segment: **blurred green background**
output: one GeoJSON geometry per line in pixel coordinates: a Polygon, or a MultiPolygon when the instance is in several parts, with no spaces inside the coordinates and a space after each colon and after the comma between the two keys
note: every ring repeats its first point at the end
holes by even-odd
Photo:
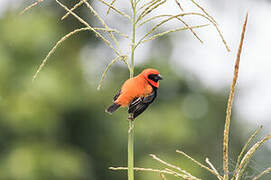
{"type": "MultiPolygon", "coordinates": [[[[53,2],[49,2],[35,8],[21,16],[18,11],[27,5],[23,4],[19,9],[8,7],[0,17],[0,179],[31,180],[85,179],[98,180],[127,180],[126,171],[115,172],[107,169],[111,166],[126,166],[127,160],[127,131],[128,125],[126,109],[122,109],[111,116],[104,113],[104,109],[111,103],[112,98],[124,80],[128,78],[129,73],[124,66],[117,64],[113,66],[105,80],[104,86],[100,91],[96,90],[98,81],[107,62],[103,59],[90,58],[87,60],[95,70],[95,61],[105,61],[103,66],[97,66],[95,73],[86,71],[85,63],[81,59],[81,51],[87,46],[91,47],[103,44],[91,32],[84,32],[74,36],[63,44],[49,60],[48,63],[39,75],[37,80],[32,83],[31,79],[38,66],[57,40],[80,25],[74,18],[70,17],[65,21],[59,20],[64,11],[53,2]]],[[[199,177],[210,180],[215,178],[180,155],[175,153],[176,148],[182,150],[203,163],[207,156],[222,173],[222,141],[228,89],[223,93],[219,94],[202,86],[200,82],[189,71],[179,68],[181,74],[177,74],[168,61],[167,53],[163,58],[155,56],[147,59],[136,67],[136,74],[140,73],[143,68],[150,67],[157,68],[165,78],[161,83],[157,100],[146,112],[136,119],[135,154],[135,167],[141,167],[162,168],[162,166],[150,158],[149,154],[155,154],[161,158],[179,166],[199,177]],[[189,80],[183,76],[192,76],[189,80]]],[[[230,154],[231,161],[235,160],[245,140],[256,127],[250,127],[236,122],[233,113],[233,122],[231,127],[230,154]]],[[[257,153],[259,162],[256,157],[250,165],[246,178],[256,174],[271,162],[268,149],[263,148],[257,153]]],[[[147,172],[136,172],[136,180],[150,180],[159,179],[159,175],[147,172]]],[[[158,41],[169,45],[162,50],[170,53],[172,39],[168,37],[158,41]]],[[[84,9],[76,11],[83,16],[87,13],[84,9]]],[[[231,168],[235,165],[232,161],[231,168]]]]}

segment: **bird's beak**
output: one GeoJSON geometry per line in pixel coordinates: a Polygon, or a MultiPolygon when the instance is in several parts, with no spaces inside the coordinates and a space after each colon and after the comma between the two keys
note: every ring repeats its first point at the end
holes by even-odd
{"type": "Polygon", "coordinates": [[[163,80],[163,77],[159,74],[158,73],[158,78],[159,80],[163,80]]]}

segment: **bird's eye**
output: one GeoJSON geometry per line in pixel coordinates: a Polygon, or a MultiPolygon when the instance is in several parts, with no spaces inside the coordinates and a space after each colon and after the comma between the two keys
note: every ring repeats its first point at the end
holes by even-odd
{"type": "Polygon", "coordinates": [[[163,78],[158,74],[150,74],[149,76],[148,74],[148,79],[153,80],[155,82],[157,82],[163,78]]]}

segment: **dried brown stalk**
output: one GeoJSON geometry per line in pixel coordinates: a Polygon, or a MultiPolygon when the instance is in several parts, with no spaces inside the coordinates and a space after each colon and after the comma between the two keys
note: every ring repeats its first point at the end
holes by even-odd
{"type": "Polygon", "coordinates": [[[257,180],[261,178],[263,176],[269,173],[271,173],[271,167],[270,167],[266,169],[261,173],[252,179],[253,180],[257,180]]]}
{"type": "Polygon", "coordinates": [[[22,11],[21,10],[20,15],[22,15],[23,14],[37,5],[44,0],[37,0],[37,1],[28,6],[22,11]]]}
{"type": "Polygon", "coordinates": [[[199,166],[204,169],[205,169],[211,173],[218,177],[218,179],[222,180],[224,178],[217,173],[219,172],[216,172],[213,170],[204,165],[193,158],[185,153],[185,152],[178,150],[176,150],[176,152],[181,154],[185,156],[187,158],[192,161],[199,166]]]}
{"type": "Polygon", "coordinates": [[[184,10],[178,0],[175,0],[176,4],[177,4],[181,11],[185,11],[184,10]]]}
{"type": "MultiPolygon", "coordinates": [[[[73,11],[82,5],[84,2],[85,1],[81,0],[71,8],[70,11],[73,11]]],[[[68,12],[60,19],[63,20],[69,16],[70,14],[70,12],[68,12]]]]}
{"type": "Polygon", "coordinates": [[[257,150],[266,142],[270,139],[271,139],[271,135],[268,135],[265,137],[260,141],[259,141],[251,147],[248,151],[244,156],[240,163],[239,167],[235,170],[236,172],[236,176],[235,180],[240,180],[240,179],[248,164],[250,160],[257,150]]]}
{"type": "Polygon", "coordinates": [[[248,18],[248,14],[247,14],[244,22],[239,47],[235,64],[234,75],[233,79],[227,107],[225,125],[224,132],[223,151],[223,162],[224,176],[224,180],[228,180],[229,176],[229,170],[228,153],[229,139],[229,130],[231,118],[232,107],[234,98],[235,88],[237,81],[239,69],[240,60],[242,49],[245,33],[248,18]]]}
{"type": "Polygon", "coordinates": [[[162,180],[167,180],[167,179],[163,173],[160,173],[160,176],[162,180]]]}
{"type": "Polygon", "coordinates": [[[205,160],[206,162],[211,168],[212,169],[219,180],[223,180],[223,177],[219,174],[217,170],[214,166],[209,160],[207,157],[205,160]]]}
{"type": "Polygon", "coordinates": [[[151,157],[157,161],[169,167],[177,170],[181,172],[181,173],[189,178],[197,180],[198,180],[200,179],[196,177],[187,172],[179,167],[176,166],[162,160],[156,156],[152,154],[150,154],[151,157]]]}
{"type": "Polygon", "coordinates": [[[109,4],[112,5],[108,7],[107,14],[108,15],[110,11],[111,7],[112,6],[113,6],[116,0],[111,0],[113,1],[109,4]]]}
{"type": "MultiPolygon", "coordinates": [[[[154,172],[161,173],[170,174],[174,174],[166,170],[162,170],[149,168],[144,168],[134,167],[134,170],[137,171],[145,171],[154,172]]],[[[115,170],[113,171],[120,170],[128,170],[128,168],[126,167],[109,167],[110,170],[115,170]]]]}
{"type": "Polygon", "coordinates": [[[217,23],[215,19],[206,11],[203,7],[193,0],[191,0],[193,4],[195,4],[200,10],[201,8],[201,11],[211,19],[212,19],[213,23],[214,21],[217,26],[217,23]]]}
{"type": "Polygon", "coordinates": [[[77,29],[69,33],[61,38],[49,52],[45,58],[42,62],[38,69],[34,75],[33,78],[33,82],[37,77],[37,76],[42,69],[45,65],[47,62],[47,61],[49,58],[56,50],[63,42],[71,36],[79,32],[83,31],[90,30],[90,28],[79,28],[81,29],[77,29]]]}
{"type": "Polygon", "coordinates": [[[188,27],[190,28],[186,27],[183,27],[170,30],[159,33],[154,35],[149,38],[142,41],[142,43],[144,43],[158,38],[165,35],[169,34],[169,33],[181,31],[191,29],[201,28],[204,27],[209,26],[209,24],[202,24],[204,25],[192,26],[188,27]]]}
{"type": "MultiPolygon", "coordinates": [[[[245,151],[249,145],[252,140],[256,137],[258,133],[262,130],[262,126],[260,126],[250,137],[247,142],[243,147],[237,159],[236,165],[235,168],[236,170],[239,166],[241,161],[241,157],[242,159],[244,152],[245,154],[245,151]]],[[[235,171],[232,178],[230,179],[234,180],[234,179],[236,175],[236,171],[235,171]]]]}

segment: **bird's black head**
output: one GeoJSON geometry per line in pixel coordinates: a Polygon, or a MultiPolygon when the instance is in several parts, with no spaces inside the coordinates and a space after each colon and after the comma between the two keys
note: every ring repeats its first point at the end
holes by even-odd
{"type": "Polygon", "coordinates": [[[150,69],[145,69],[141,74],[148,82],[150,84],[154,87],[158,88],[159,86],[159,80],[162,80],[162,77],[159,72],[155,69],[152,69],[148,68],[150,69]]]}
{"type": "Polygon", "coordinates": [[[155,82],[159,82],[158,81],[163,79],[161,75],[159,74],[149,74],[148,76],[148,80],[149,79],[155,82]]]}

